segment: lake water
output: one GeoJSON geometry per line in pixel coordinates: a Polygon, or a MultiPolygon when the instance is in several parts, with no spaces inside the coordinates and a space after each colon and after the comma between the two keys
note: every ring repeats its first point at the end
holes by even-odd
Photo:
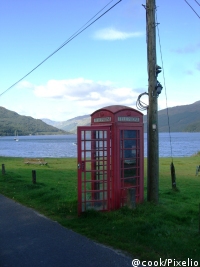
{"type": "MultiPolygon", "coordinates": [[[[60,136],[20,136],[18,142],[14,141],[14,137],[0,137],[0,156],[19,157],[52,157],[56,158],[69,157],[77,157],[77,148],[76,144],[77,140],[77,135],[62,135],[60,136]]],[[[181,157],[190,156],[194,154],[200,150],[200,133],[171,133],[172,151],[172,157],[181,157]]],[[[169,133],[159,133],[159,157],[171,157],[171,150],[169,133]]],[[[145,133],[144,138],[145,158],[147,155],[147,136],[145,133]]]]}

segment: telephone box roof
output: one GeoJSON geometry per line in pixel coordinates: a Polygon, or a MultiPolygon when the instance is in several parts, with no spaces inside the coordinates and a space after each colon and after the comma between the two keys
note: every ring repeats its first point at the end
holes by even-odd
{"type": "Polygon", "coordinates": [[[97,110],[91,114],[91,116],[96,113],[102,110],[110,111],[110,112],[114,114],[120,112],[118,111],[127,110],[134,110],[135,112],[139,112],[137,113],[144,115],[139,111],[137,110],[130,107],[129,107],[122,105],[110,105],[112,106],[107,106],[97,110]]]}

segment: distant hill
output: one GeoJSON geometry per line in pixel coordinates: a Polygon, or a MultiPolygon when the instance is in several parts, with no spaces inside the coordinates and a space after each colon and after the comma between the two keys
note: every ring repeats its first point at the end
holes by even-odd
{"type": "MultiPolygon", "coordinates": [[[[179,106],[168,108],[169,119],[170,125],[170,132],[200,132],[200,100],[192,104],[179,106]]],[[[58,122],[48,120],[44,119],[45,122],[58,128],[74,133],[76,134],[77,126],[83,126],[90,125],[91,120],[90,115],[85,115],[83,116],[76,117],[66,121],[58,122]]],[[[161,132],[169,132],[168,122],[167,109],[164,109],[159,111],[158,110],[159,130],[161,132]]],[[[147,125],[147,117],[145,114],[144,119],[144,128],[146,133],[147,125]]]]}
{"type": "Polygon", "coordinates": [[[19,115],[18,113],[8,110],[4,107],[0,107],[0,136],[14,136],[16,131],[18,131],[17,132],[19,136],[26,135],[47,135],[67,134],[67,132],[61,129],[56,128],[45,123],[41,120],[32,118],[33,117],[19,115]]]}
{"type": "Polygon", "coordinates": [[[90,125],[91,119],[90,115],[82,115],[84,116],[80,116],[67,120],[68,121],[63,121],[59,122],[53,121],[46,119],[41,119],[48,124],[71,133],[76,133],[77,131],[77,126],[86,126],[90,125]]]}
{"type": "MultiPolygon", "coordinates": [[[[170,131],[173,132],[200,132],[200,101],[195,102],[195,103],[187,105],[177,106],[169,108],[168,109],[170,127],[170,131]]],[[[162,132],[167,132],[169,131],[168,122],[167,109],[163,109],[158,112],[159,127],[159,131],[162,132]]],[[[144,120],[145,128],[146,129],[147,116],[144,116],[144,120]]]]}

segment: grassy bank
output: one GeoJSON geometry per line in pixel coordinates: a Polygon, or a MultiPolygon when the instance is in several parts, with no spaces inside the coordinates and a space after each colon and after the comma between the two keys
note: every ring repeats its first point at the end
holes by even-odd
{"type": "MultiPolygon", "coordinates": [[[[103,213],[91,211],[84,214],[80,217],[77,216],[77,166],[76,159],[65,158],[63,159],[46,159],[48,164],[43,166],[35,165],[25,165],[23,158],[12,158],[0,157],[0,164],[5,164],[6,174],[4,175],[0,174],[0,193],[25,205],[35,209],[63,225],[99,242],[127,252],[133,256],[145,260],[154,260],[170,258],[178,260],[184,260],[188,258],[200,261],[199,207],[200,199],[200,176],[195,176],[196,170],[196,166],[200,164],[200,157],[180,158],[175,158],[174,162],[176,170],[177,182],[178,191],[172,191],[171,186],[170,163],[170,159],[166,158],[160,158],[160,187],[159,204],[155,205],[145,202],[137,206],[135,210],[128,210],[126,207],[114,212],[103,213]],[[36,170],[37,180],[36,184],[32,184],[32,169],[36,170]]],[[[146,180],[145,182],[145,197],[146,195],[146,180]]]]}

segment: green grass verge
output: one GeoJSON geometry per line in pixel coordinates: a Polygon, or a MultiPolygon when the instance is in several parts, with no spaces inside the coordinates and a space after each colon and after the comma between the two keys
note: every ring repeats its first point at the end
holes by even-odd
{"type": "MultiPolygon", "coordinates": [[[[134,210],[130,210],[125,207],[116,211],[100,213],[102,212],[88,211],[78,218],[77,213],[77,166],[76,159],[67,158],[53,159],[47,159],[48,164],[44,166],[32,165],[25,165],[23,158],[12,158],[0,157],[1,164],[5,164],[6,175],[0,174],[0,193],[14,200],[34,209],[65,226],[94,240],[121,250],[128,253],[134,257],[143,260],[156,260],[169,258],[179,260],[185,260],[188,258],[200,261],[199,205],[200,201],[200,176],[195,176],[196,170],[196,166],[200,164],[200,157],[179,158],[175,158],[174,163],[176,170],[178,192],[171,189],[170,158],[160,158],[160,167],[159,204],[155,205],[146,201],[138,205],[134,210]],[[32,170],[36,170],[37,180],[36,184],[32,184],[32,170]]],[[[146,169],[145,171],[145,196],[146,194],[146,169]]]]}

